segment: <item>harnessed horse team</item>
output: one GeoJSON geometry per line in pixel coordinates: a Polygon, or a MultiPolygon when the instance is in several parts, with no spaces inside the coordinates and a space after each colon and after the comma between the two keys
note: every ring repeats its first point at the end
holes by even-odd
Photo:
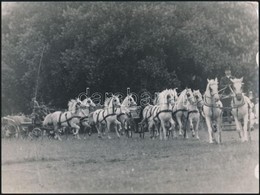
{"type": "MultiPolygon", "coordinates": [[[[147,129],[153,139],[159,136],[160,140],[167,140],[170,136],[177,137],[177,132],[185,138],[188,138],[187,124],[194,138],[199,139],[199,125],[202,118],[205,120],[208,132],[209,143],[221,143],[222,122],[223,106],[221,102],[218,87],[218,80],[216,79],[207,80],[207,87],[203,96],[199,90],[193,90],[186,88],[178,95],[176,89],[166,89],[160,92],[154,100],[153,105],[149,104],[145,106],[141,113],[142,120],[139,124],[139,133],[144,133],[147,129]]],[[[137,106],[132,94],[128,94],[121,103],[119,97],[115,95],[105,100],[104,107],[91,112],[96,106],[94,102],[88,96],[82,102],[79,98],[68,101],[68,111],[64,112],[58,111],[48,114],[44,119],[43,126],[52,126],[54,130],[55,139],[61,140],[59,129],[64,127],[71,128],[74,135],[77,139],[80,139],[79,133],[80,127],[89,128],[93,126],[97,129],[98,137],[102,138],[106,135],[111,140],[110,133],[113,124],[118,138],[125,133],[130,137],[132,120],[130,109],[133,106],[137,106]]],[[[250,100],[242,92],[242,85],[243,78],[239,79],[232,79],[232,86],[229,86],[232,92],[232,100],[231,107],[237,130],[242,142],[247,141],[251,138],[250,133],[250,129],[248,132],[248,126],[252,126],[249,116],[250,116],[250,100]],[[243,126],[239,121],[243,120],[243,126]]]]}
{"type": "MultiPolygon", "coordinates": [[[[223,106],[221,102],[218,87],[218,78],[207,80],[208,82],[204,95],[201,94],[199,90],[193,90],[186,88],[178,95],[176,89],[167,89],[160,92],[154,100],[152,105],[148,104],[142,111],[142,120],[140,124],[142,134],[147,129],[153,139],[159,135],[161,140],[167,140],[172,134],[172,138],[177,137],[177,132],[185,138],[188,138],[187,123],[193,136],[199,139],[199,127],[201,116],[204,118],[208,131],[209,143],[221,143],[222,122],[223,106]]],[[[111,140],[110,133],[112,124],[114,124],[116,133],[118,137],[128,131],[131,126],[131,118],[130,107],[137,105],[132,95],[127,95],[121,104],[118,96],[112,95],[112,97],[105,99],[104,108],[98,109],[90,113],[90,108],[96,106],[88,96],[85,100],[71,100],[68,105],[69,107],[68,112],[62,113],[58,111],[46,116],[44,121],[44,125],[53,125],[55,130],[57,139],[61,140],[58,134],[58,128],[62,126],[68,126],[75,129],[74,134],[80,140],[79,133],[80,125],[90,129],[90,122],[91,120],[98,132],[98,137],[102,138],[106,135],[111,140]]],[[[249,115],[249,104],[250,100],[242,93],[242,79],[232,79],[232,86],[229,86],[233,94],[232,105],[232,114],[235,120],[237,130],[242,142],[247,141],[250,136],[250,131],[248,131],[249,115]],[[240,120],[243,119],[243,132],[242,130],[240,120]]]]}

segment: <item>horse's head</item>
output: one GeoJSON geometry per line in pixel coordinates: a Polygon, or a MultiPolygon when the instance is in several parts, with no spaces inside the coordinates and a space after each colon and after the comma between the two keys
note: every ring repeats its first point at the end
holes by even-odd
{"type": "Polygon", "coordinates": [[[242,87],[244,83],[243,82],[243,77],[239,79],[235,78],[236,79],[230,79],[232,82],[232,88],[235,94],[237,99],[240,101],[242,98],[242,92],[243,94],[242,89],[242,87]]]}
{"type": "Polygon", "coordinates": [[[199,90],[194,90],[193,93],[195,100],[199,106],[203,103],[203,99],[202,95],[199,90]]]}
{"type": "Polygon", "coordinates": [[[173,106],[174,106],[175,101],[174,98],[174,94],[172,90],[167,89],[165,90],[158,94],[160,95],[156,96],[158,97],[158,100],[159,104],[167,104],[173,106]]]}
{"type": "Polygon", "coordinates": [[[174,89],[170,89],[166,91],[168,92],[166,98],[167,96],[167,103],[172,104],[170,105],[174,106],[177,100],[177,96],[178,97],[176,89],[172,90],[174,89]]]}
{"type": "Polygon", "coordinates": [[[77,111],[82,107],[82,103],[77,97],[76,101],[75,99],[70,100],[68,104],[68,111],[71,111],[72,113],[76,113],[76,111],[77,111]]]}
{"type": "Polygon", "coordinates": [[[194,98],[193,93],[191,89],[192,88],[187,88],[186,91],[186,96],[189,101],[194,102],[195,101],[194,98]]]}
{"type": "Polygon", "coordinates": [[[210,96],[214,98],[213,99],[215,100],[215,102],[219,101],[220,97],[219,99],[218,88],[218,81],[216,77],[214,81],[214,79],[209,80],[208,78],[207,81],[208,81],[207,90],[209,90],[210,96]]]}
{"type": "Polygon", "coordinates": [[[132,95],[133,94],[128,94],[124,101],[127,100],[127,103],[128,107],[134,106],[138,105],[137,104],[134,99],[132,95]]]}
{"type": "MultiPolygon", "coordinates": [[[[114,107],[120,107],[121,105],[119,97],[115,95],[112,95],[111,102],[114,107]]],[[[109,106],[110,106],[110,105],[109,104],[109,106]]]]}
{"type": "Polygon", "coordinates": [[[86,106],[87,107],[95,107],[96,105],[92,100],[92,99],[88,97],[82,101],[82,104],[86,106]]]}

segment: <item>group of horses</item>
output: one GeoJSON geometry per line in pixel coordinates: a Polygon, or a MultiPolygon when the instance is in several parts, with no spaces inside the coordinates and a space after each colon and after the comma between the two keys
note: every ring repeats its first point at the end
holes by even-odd
{"type": "MultiPolygon", "coordinates": [[[[188,138],[187,124],[189,124],[189,129],[192,133],[192,136],[199,139],[199,124],[202,115],[206,123],[209,137],[209,143],[221,143],[222,121],[223,107],[219,93],[217,78],[208,80],[207,87],[203,96],[199,90],[193,90],[189,88],[184,89],[179,95],[175,89],[166,89],[160,92],[154,100],[152,105],[148,105],[142,110],[141,115],[142,121],[139,123],[140,131],[144,133],[147,128],[150,133],[151,138],[155,138],[159,136],[160,140],[167,140],[171,134],[172,138],[177,137],[177,132],[185,138],[188,138]]],[[[96,106],[88,96],[82,101],[78,99],[69,101],[67,113],[58,111],[47,115],[43,121],[43,125],[53,125],[56,138],[61,140],[57,130],[63,126],[71,127],[74,131],[74,135],[79,139],[79,130],[81,125],[89,129],[93,123],[96,128],[100,138],[106,136],[110,139],[111,126],[114,125],[117,136],[120,137],[131,124],[131,116],[130,107],[138,105],[130,93],[121,104],[118,96],[113,95],[105,100],[104,107],[91,112],[90,110],[96,106]]],[[[249,115],[249,99],[242,93],[243,78],[232,80],[232,86],[229,86],[232,92],[232,114],[236,123],[236,127],[242,142],[247,141],[250,137],[250,131],[248,131],[249,115]]]]}
{"type": "MultiPolygon", "coordinates": [[[[153,139],[159,136],[160,141],[161,140],[177,137],[177,133],[187,139],[190,131],[193,137],[199,139],[199,126],[201,119],[205,120],[207,127],[209,139],[209,143],[221,143],[222,121],[223,110],[224,108],[221,102],[221,95],[219,95],[218,83],[217,79],[207,79],[207,86],[203,96],[200,91],[187,88],[182,91],[178,94],[176,89],[166,89],[157,94],[156,98],[153,101],[153,105],[149,104],[144,107],[140,115],[139,132],[144,133],[147,129],[153,139]],[[187,127],[188,123],[189,129],[187,127]]],[[[78,99],[73,99],[68,102],[68,110],[64,112],[58,111],[47,114],[44,119],[42,125],[45,127],[52,127],[54,130],[54,139],[62,140],[59,132],[61,128],[70,128],[77,139],[80,139],[79,131],[82,126],[91,129],[93,125],[97,129],[98,137],[102,138],[106,136],[111,139],[110,133],[113,125],[118,137],[126,133],[128,134],[133,120],[131,116],[130,108],[137,105],[132,95],[129,93],[121,103],[119,97],[114,95],[106,99],[102,108],[97,109],[95,104],[89,96],[82,100],[78,99]]],[[[229,86],[232,92],[232,101],[231,105],[232,111],[238,133],[242,142],[247,141],[250,137],[250,131],[248,131],[250,107],[249,104],[250,100],[242,93],[243,78],[231,80],[233,86],[229,86]]]]}

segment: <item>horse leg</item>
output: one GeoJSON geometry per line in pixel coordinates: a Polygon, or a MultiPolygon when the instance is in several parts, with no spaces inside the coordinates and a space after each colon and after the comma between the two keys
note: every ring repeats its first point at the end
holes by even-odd
{"type": "Polygon", "coordinates": [[[241,130],[241,126],[239,121],[236,115],[234,115],[235,125],[236,123],[236,129],[238,133],[239,137],[241,140],[242,142],[243,140],[243,134],[241,130]]]}
{"type": "Polygon", "coordinates": [[[244,135],[244,140],[242,141],[248,141],[248,132],[250,132],[246,130],[248,130],[248,114],[246,114],[243,119],[244,121],[243,127],[244,135]]]}
{"type": "Polygon", "coordinates": [[[111,139],[110,134],[109,136],[111,125],[111,123],[109,122],[107,122],[107,127],[106,125],[107,129],[107,133],[108,139],[111,139]]]}
{"type": "Polygon", "coordinates": [[[98,121],[96,124],[95,122],[95,127],[97,130],[98,134],[98,138],[102,138],[101,131],[100,126],[101,128],[101,125],[98,121]]]}
{"type": "Polygon", "coordinates": [[[60,140],[58,141],[62,141],[62,140],[59,134],[58,130],[58,126],[56,124],[54,127],[54,138],[60,140]]]}
{"type": "Polygon", "coordinates": [[[119,132],[121,132],[122,128],[121,124],[116,118],[115,122],[116,126],[116,132],[119,139],[120,137],[120,136],[119,132]],[[119,126],[119,130],[118,129],[119,126]]]}
{"type": "Polygon", "coordinates": [[[83,125],[84,131],[84,138],[82,139],[86,139],[87,131],[87,129],[90,129],[91,127],[86,121],[83,125]]]}
{"type": "Polygon", "coordinates": [[[218,135],[217,142],[219,145],[222,141],[221,137],[222,129],[221,125],[222,119],[220,116],[217,120],[217,129],[218,135]]]}
{"type": "Polygon", "coordinates": [[[180,137],[183,133],[182,134],[182,129],[181,116],[180,115],[176,115],[177,123],[178,121],[179,131],[179,135],[180,137]]]}
{"type": "Polygon", "coordinates": [[[172,140],[175,136],[176,138],[175,125],[176,127],[175,122],[171,117],[170,121],[169,121],[171,126],[169,130],[171,130],[172,140]]]}
{"type": "Polygon", "coordinates": [[[212,134],[212,130],[211,125],[210,118],[207,117],[205,118],[208,130],[209,138],[209,143],[213,143],[212,134]]]}
{"type": "Polygon", "coordinates": [[[162,120],[161,123],[161,129],[160,134],[164,134],[162,136],[164,140],[167,140],[166,131],[166,125],[165,121],[162,120]]]}
{"type": "Polygon", "coordinates": [[[155,138],[154,133],[154,126],[153,121],[148,121],[148,130],[150,134],[150,138],[154,138],[153,139],[155,138]]]}
{"type": "Polygon", "coordinates": [[[190,129],[192,133],[192,137],[195,137],[195,133],[193,125],[193,119],[190,115],[189,119],[190,129]]]}
{"type": "Polygon", "coordinates": [[[76,123],[72,123],[71,126],[74,130],[75,128],[75,132],[73,132],[73,133],[75,137],[75,138],[80,139],[79,133],[80,125],[79,127],[76,123]]]}
{"type": "Polygon", "coordinates": [[[200,116],[198,116],[196,122],[195,130],[196,138],[199,139],[200,139],[198,134],[200,121],[200,116]]]}

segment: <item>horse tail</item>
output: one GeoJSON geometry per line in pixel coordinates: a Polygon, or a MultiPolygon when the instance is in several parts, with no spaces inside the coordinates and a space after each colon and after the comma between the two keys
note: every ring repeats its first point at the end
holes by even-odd
{"type": "Polygon", "coordinates": [[[52,125],[53,124],[52,117],[52,113],[49,114],[44,118],[43,125],[44,126],[52,125]]]}

